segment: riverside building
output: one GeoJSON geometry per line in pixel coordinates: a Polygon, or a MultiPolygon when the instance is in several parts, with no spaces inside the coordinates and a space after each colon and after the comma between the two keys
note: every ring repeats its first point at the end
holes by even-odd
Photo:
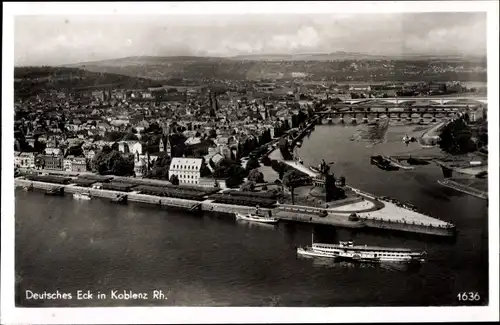
{"type": "Polygon", "coordinates": [[[198,158],[173,158],[170,165],[169,174],[169,180],[175,174],[178,178],[180,184],[191,185],[198,185],[200,181],[200,174],[202,163],[202,159],[198,158]]]}

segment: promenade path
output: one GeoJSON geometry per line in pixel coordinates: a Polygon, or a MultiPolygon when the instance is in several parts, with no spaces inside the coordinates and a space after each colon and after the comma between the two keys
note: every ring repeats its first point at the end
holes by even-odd
{"type": "Polygon", "coordinates": [[[282,162],[293,168],[294,168],[299,171],[304,173],[313,178],[318,176],[318,174],[302,164],[296,161],[282,160],[282,162]]]}
{"type": "Polygon", "coordinates": [[[441,129],[447,122],[441,122],[424,131],[420,136],[418,139],[419,144],[423,147],[432,147],[435,145],[429,145],[428,142],[432,141],[432,139],[437,137],[439,136],[439,132],[441,129]]]}

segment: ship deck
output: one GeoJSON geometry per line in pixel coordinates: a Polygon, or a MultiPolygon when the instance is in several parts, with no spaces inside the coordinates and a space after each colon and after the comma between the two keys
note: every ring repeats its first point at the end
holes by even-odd
{"type": "Polygon", "coordinates": [[[355,250],[376,251],[400,252],[404,252],[406,253],[411,252],[415,252],[414,250],[406,248],[393,248],[387,247],[371,246],[367,246],[357,245],[349,247],[350,246],[343,246],[336,244],[314,243],[314,245],[324,245],[330,247],[328,248],[342,249],[355,250]]]}

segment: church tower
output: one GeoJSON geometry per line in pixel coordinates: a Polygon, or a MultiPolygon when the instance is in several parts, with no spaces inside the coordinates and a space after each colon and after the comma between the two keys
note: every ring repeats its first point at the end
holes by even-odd
{"type": "Polygon", "coordinates": [[[170,157],[171,151],[171,147],[169,139],[170,129],[169,125],[164,125],[163,128],[163,134],[161,138],[160,139],[159,148],[159,152],[166,152],[170,157]]]}

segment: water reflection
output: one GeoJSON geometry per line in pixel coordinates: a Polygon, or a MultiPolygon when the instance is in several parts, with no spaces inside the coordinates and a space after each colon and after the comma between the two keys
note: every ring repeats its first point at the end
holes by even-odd
{"type": "Polygon", "coordinates": [[[371,269],[380,268],[385,270],[402,272],[403,271],[411,271],[418,270],[421,265],[417,263],[404,263],[390,262],[372,263],[354,262],[342,261],[331,258],[327,258],[304,256],[296,256],[300,259],[312,261],[312,266],[317,268],[340,269],[371,269]]]}

